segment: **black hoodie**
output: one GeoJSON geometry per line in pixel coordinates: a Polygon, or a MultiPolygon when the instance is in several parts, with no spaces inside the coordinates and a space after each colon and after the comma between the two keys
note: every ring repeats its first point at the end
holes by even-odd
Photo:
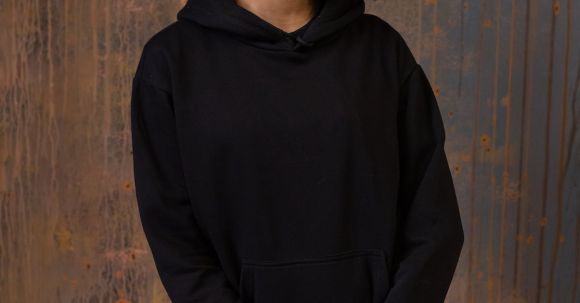
{"type": "Polygon", "coordinates": [[[149,39],[144,47],[132,84],[131,121],[135,185],[140,217],[161,280],[173,303],[431,303],[443,302],[456,267],[464,237],[455,191],[444,148],[445,132],[441,114],[426,74],[414,58],[401,35],[385,21],[364,11],[363,0],[328,0],[318,3],[316,17],[292,34],[283,31],[229,0],[188,0],[175,21],[149,39]]]}

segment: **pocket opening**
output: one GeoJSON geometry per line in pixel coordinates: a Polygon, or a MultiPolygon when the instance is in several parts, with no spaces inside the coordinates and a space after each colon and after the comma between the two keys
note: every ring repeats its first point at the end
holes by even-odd
{"type": "Polygon", "coordinates": [[[373,255],[383,257],[385,256],[384,251],[379,249],[359,249],[353,250],[344,251],[332,254],[325,255],[313,257],[279,261],[273,260],[264,260],[242,259],[241,264],[254,267],[268,267],[289,266],[301,264],[315,263],[316,264],[331,262],[341,260],[341,259],[352,258],[360,256],[373,255]]]}
{"type": "Polygon", "coordinates": [[[330,302],[337,303],[379,303],[385,297],[389,287],[388,257],[382,249],[354,249],[331,254],[305,258],[282,260],[269,260],[243,259],[239,286],[243,303],[293,303],[297,302],[306,303],[330,302]]]}

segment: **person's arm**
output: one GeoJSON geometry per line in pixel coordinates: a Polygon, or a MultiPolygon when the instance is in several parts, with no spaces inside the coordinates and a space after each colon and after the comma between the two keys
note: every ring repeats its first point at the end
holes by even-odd
{"type": "Polygon", "coordinates": [[[132,83],[131,108],[131,125],[135,189],[141,223],[153,257],[157,271],[171,301],[175,303],[229,303],[240,302],[237,294],[230,286],[216,256],[205,235],[196,222],[184,180],[175,127],[172,96],[168,90],[160,87],[163,81],[153,81],[162,74],[158,69],[160,58],[145,55],[149,51],[145,50],[132,83]]]}
{"type": "MultiPolygon", "coordinates": [[[[398,201],[398,231],[395,246],[393,281],[392,287],[384,303],[440,303],[444,301],[456,267],[464,241],[464,235],[453,181],[444,149],[445,133],[442,117],[429,81],[422,68],[412,57],[408,57],[412,66],[401,84],[398,114],[398,132],[400,171],[400,183],[398,201]]],[[[407,50],[405,44],[402,49],[407,50]]]]}

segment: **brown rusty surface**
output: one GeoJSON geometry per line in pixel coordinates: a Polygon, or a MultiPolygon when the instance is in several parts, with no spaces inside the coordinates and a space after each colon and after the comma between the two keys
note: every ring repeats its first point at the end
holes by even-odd
{"type": "MultiPolygon", "coordinates": [[[[139,222],[133,191],[128,108],[130,81],[143,43],[154,33],[173,20],[183,1],[110,0],[0,0],[0,302],[169,302],[157,277],[139,222]]],[[[446,122],[448,154],[460,202],[466,236],[465,247],[446,302],[537,302],[574,303],[580,301],[580,137],[578,118],[580,114],[580,2],[573,0],[367,0],[367,11],[383,17],[402,33],[429,76],[446,122]]]]}

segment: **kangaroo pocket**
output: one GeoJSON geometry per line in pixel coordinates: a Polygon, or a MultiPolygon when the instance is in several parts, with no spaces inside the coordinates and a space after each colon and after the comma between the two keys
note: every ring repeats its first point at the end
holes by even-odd
{"type": "Polygon", "coordinates": [[[240,291],[243,303],[382,303],[389,288],[389,278],[387,262],[384,251],[380,249],[361,249],[341,252],[336,254],[303,259],[276,261],[263,261],[243,259],[242,262],[240,282],[240,291]]]}

